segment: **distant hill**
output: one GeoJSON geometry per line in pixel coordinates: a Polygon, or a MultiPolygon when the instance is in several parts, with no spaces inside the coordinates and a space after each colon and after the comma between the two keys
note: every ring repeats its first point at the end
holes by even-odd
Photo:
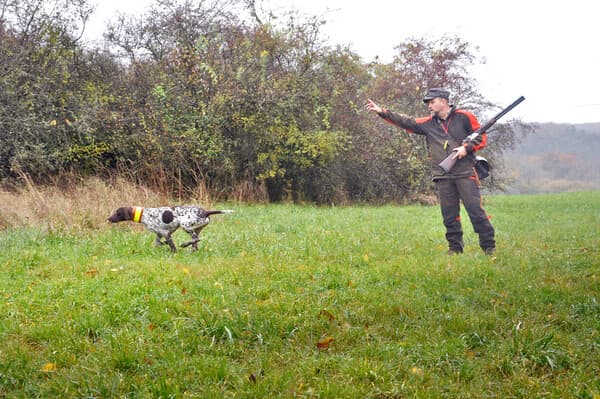
{"type": "Polygon", "coordinates": [[[508,191],[514,193],[541,193],[571,191],[577,191],[600,190],[600,123],[582,124],[563,124],[546,123],[536,124],[534,132],[527,135],[514,151],[505,154],[505,163],[511,182],[508,186],[508,191]]]}

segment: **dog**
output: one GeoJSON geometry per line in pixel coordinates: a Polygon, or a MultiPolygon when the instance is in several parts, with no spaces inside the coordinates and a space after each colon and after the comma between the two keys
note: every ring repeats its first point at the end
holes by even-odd
{"type": "Polygon", "coordinates": [[[150,231],[154,232],[157,235],[155,243],[158,245],[168,244],[172,252],[176,252],[176,247],[172,239],[171,235],[180,227],[191,236],[191,240],[180,245],[184,248],[191,245],[194,251],[198,250],[199,233],[209,224],[211,215],[233,213],[233,210],[206,210],[201,207],[190,205],[170,207],[146,208],[137,206],[129,207],[120,207],[111,215],[106,220],[111,223],[116,223],[124,221],[130,221],[141,223],[150,231]]]}

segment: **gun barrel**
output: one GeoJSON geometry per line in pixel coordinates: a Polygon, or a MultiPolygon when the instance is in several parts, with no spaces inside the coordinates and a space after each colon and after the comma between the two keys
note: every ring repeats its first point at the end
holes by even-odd
{"type": "MultiPolygon", "coordinates": [[[[520,96],[520,97],[504,109],[482,126],[470,135],[479,134],[485,132],[490,128],[503,116],[509,112],[519,104],[526,99],[524,96],[520,96]]],[[[457,160],[453,158],[454,153],[452,153],[442,161],[439,165],[445,173],[448,173],[454,166],[457,160]]]]}
{"type": "Polygon", "coordinates": [[[501,111],[484,125],[478,129],[478,132],[485,132],[495,124],[498,120],[509,112],[513,109],[519,104],[526,99],[525,98],[524,96],[520,96],[520,97],[508,106],[501,111]]]}

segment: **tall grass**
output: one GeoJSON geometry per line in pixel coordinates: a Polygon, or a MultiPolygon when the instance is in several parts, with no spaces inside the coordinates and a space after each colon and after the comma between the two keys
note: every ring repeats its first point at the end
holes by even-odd
{"type": "MultiPolygon", "coordinates": [[[[23,186],[14,191],[0,191],[0,229],[26,227],[31,227],[54,230],[67,230],[73,232],[85,229],[98,230],[106,227],[106,218],[110,212],[120,206],[141,204],[145,206],[160,206],[174,202],[164,194],[140,185],[133,185],[121,178],[116,178],[111,182],[107,182],[98,178],[90,178],[82,181],[75,177],[67,178],[59,184],[43,186],[37,186],[32,183],[27,176],[23,175],[23,186]]],[[[200,190],[191,201],[206,204],[210,203],[209,197],[205,191],[200,190]]]]}
{"type": "MultiPolygon", "coordinates": [[[[0,397],[156,398],[287,397],[342,398],[514,397],[597,398],[600,394],[600,258],[599,254],[600,192],[538,196],[497,196],[487,198],[486,207],[497,229],[498,253],[494,259],[482,255],[470,226],[465,225],[467,250],[463,256],[446,257],[439,211],[436,207],[401,206],[325,208],[287,205],[234,205],[236,214],[214,216],[197,253],[181,250],[175,254],[152,246],[153,237],[135,225],[107,226],[104,220],[113,207],[123,202],[145,205],[165,200],[159,196],[140,197],[139,188],[115,189],[93,181],[70,196],[36,188],[48,207],[31,212],[21,204],[0,236],[0,341],[0,397]],[[57,200],[67,209],[58,211],[57,200]]],[[[36,205],[37,194],[25,190],[9,203],[36,205]]],[[[184,233],[175,233],[175,242],[185,239],[184,233]]],[[[8,196],[2,198],[3,221],[8,196]]]]}

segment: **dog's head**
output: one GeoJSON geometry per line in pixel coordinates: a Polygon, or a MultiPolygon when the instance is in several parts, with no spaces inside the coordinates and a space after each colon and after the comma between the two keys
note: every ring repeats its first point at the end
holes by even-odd
{"type": "Polygon", "coordinates": [[[120,207],[111,215],[107,218],[107,221],[111,223],[115,223],[123,221],[128,221],[133,220],[133,218],[134,212],[132,207],[120,207]]]}

